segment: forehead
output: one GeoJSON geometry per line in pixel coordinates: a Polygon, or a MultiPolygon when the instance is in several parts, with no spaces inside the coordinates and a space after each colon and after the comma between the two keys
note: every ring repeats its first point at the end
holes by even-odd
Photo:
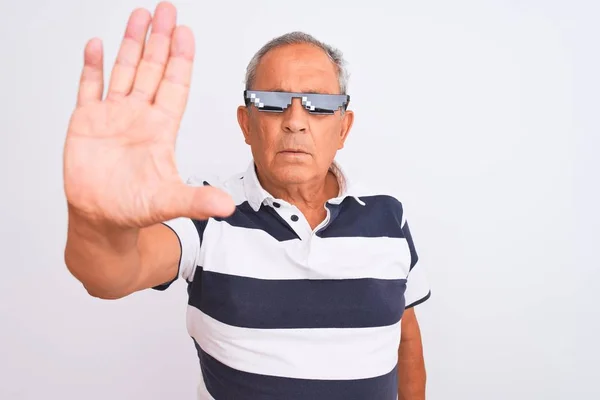
{"type": "Polygon", "coordinates": [[[271,50],[264,56],[258,66],[253,86],[253,90],[275,90],[297,92],[315,92],[334,94],[339,93],[339,84],[336,66],[324,51],[316,46],[308,44],[296,44],[282,46],[271,50]]]}

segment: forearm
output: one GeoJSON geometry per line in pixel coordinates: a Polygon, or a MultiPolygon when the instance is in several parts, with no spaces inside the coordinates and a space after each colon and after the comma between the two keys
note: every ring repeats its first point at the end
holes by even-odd
{"type": "Polygon", "coordinates": [[[128,294],[128,289],[138,277],[140,270],[140,257],[138,249],[139,230],[125,230],[103,226],[88,220],[73,210],[69,210],[69,220],[66,245],[64,257],[67,268],[84,286],[92,296],[104,298],[118,298],[128,294]]]}
{"type": "Polygon", "coordinates": [[[426,374],[423,355],[422,344],[420,337],[406,340],[402,340],[399,348],[398,373],[398,400],[425,400],[426,374]]]}

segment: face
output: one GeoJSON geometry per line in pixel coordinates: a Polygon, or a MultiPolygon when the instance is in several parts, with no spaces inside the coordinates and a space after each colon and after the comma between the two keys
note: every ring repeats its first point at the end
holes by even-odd
{"type": "MultiPolygon", "coordinates": [[[[261,175],[265,178],[279,184],[301,184],[325,177],[338,149],[342,148],[353,122],[353,114],[350,110],[342,114],[340,110],[331,115],[312,115],[302,105],[300,99],[294,98],[290,106],[283,113],[275,113],[260,111],[253,106],[242,106],[238,108],[238,120],[246,141],[251,147],[254,160],[261,175]]],[[[257,69],[253,90],[320,93],[327,94],[340,94],[340,90],[336,68],[325,52],[315,46],[305,44],[283,46],[272,50],[265,55],[257,69]]]]}

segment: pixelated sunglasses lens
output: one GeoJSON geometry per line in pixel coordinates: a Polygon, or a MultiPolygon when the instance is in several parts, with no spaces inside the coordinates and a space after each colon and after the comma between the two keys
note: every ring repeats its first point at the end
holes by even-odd
{"type": "Polygon", "coordinates": [[[315,94],[304,94],[301,98],[303,106],[310,112],[314,114],[334,114],[339,108],[345,109],[349,100],[349,96],[343,95],[315,94]]]}
{"type": "Polygon", "coordinates": [[[280,93],[272,92],[249,92],[246,96],[249,102],[255,105],[260,111],[275,112],[283,112],[288,106],[291,100],[291,96],[284,96],[280,93]]]}
{"type": "Polygon", "coordinates": [[[322,102],[320,98],[315,96],[306,95],[301,98],[303,107],[310,112],[316,114],[333,114],[338,107],[331,107],[331,104],[327,104],[326,102],[322,102]]]}
{"type": "Polygon", "coordinates": [[[301,99],[302,104],[309,113],[316,114],[333,114],[341,107],[345,107],[348,101],[348,96],[343,95],[308,94],[279,92],[246,92],[246,100],[256,106],[260,111],[273,112],[282,112],[291,105],[293,97],[301,99]]]}

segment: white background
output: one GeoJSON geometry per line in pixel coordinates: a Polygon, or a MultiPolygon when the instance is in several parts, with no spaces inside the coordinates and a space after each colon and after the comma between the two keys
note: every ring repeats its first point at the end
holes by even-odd
{"type": "MultiPolygon", "coordinates": [[[[339,161],[354,175],[400,194],[410,212],[411,228],[432,284],[433,298],[417,309],[422,328],[428,374],[428,400],[600,399],[598,288],[599,284],[600,180],[598,112],[600,106],[598,1],[311,1],[177,1],[181,22],[191,26],[196,34],[198,54],[190,103],[181,129],[177,155],[182,175],[205,172],[225,176],[245,168],[251,156],[235,120],[236,107],[241,101],[245,66],[255,51],[270,38],[292,30],[303,30],[341,49],[349,62],[351,105],[356,114],[356,123],[339,161]]],[[[107,69],[111,67],[130,11],[139,5],[154,9],[155,1],[9,1],[0,2],[1,199],[0,354],[0,399],[194,399],[199,369],[192,341],[185,331],[185,285],[180,281],[166,292],[147,291],[116,302],[90,298],[63,265],[67,213],[62,188],[62,149],[67,123],[74,104],[85,42],[96,35],[104,39],[107,69]]]]}

